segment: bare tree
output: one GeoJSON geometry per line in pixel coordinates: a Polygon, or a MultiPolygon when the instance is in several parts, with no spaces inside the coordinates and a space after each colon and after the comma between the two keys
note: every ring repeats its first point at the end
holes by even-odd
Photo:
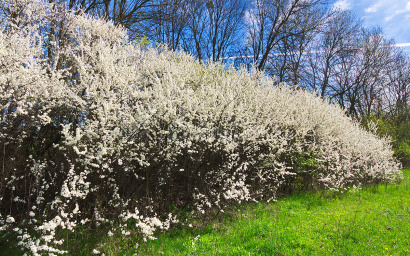
{"type": "Polygon", "coordinates": [[[410,61],[409,57],[400,50],[399,50],[394,53],[394,57],[391,69],[388,73],[389,81],[387,88],[384,90],[385,94],[384,101],[386,107],[387,107],[386,111],[390,116],[394,116],[398,117],[400,121],[410,120],[410,107],[409,109],[410,101],[410,61]]]}
{"type": "Polygon", "coordinates": [[[276,52],[269,56],[265,70],[268,73],[276,76],[279,82],[286,82],[295,85],[300,83],[304,75],[303,71],[304,67],[307,63],[309,52],[311,49],[312,42],[317,35],[322,29],[326,20],[332,14],[320,5],[316,5],[311,8],[305,8],[291,16],[288,22],[292,24],[291,26],[285,26],[283,30],[281,38],[278,42],[276,52]]]}
{"type": "Polygon", "coordinates": [[[209,25],[208,21],[206,17],[206,4],[204,0],[197,1],[191,0],[187,6],[187,11],[189,14],[190,18],[188,22],[188,30],[186,34],[185,33],[185,38],[183,46],[184,51],[190,53],[194,56],[200,61],[206,58],[206,54],[203,53],[205,46],[206,29],[209,25]]]}
{"type": "Polygon", "coordinates": [[[387,87],[389,68],[392,63],[392,51],[391,42],[385,38],[380,29],[377,28],[372,30],[362,29],[361,33],[355,48],[350,52],[341,55],[340,62],[336,67],[336,73],[334,83],[330,87],[333,89],[332,96],[338,99],[339,103],[343,103],[343,106],[347,107],[350,114],[358,119],[361,116],[368,116],[375,113],[379,113],[382,105],[382,98],[383,90],[387,87]]]}
{"type": "Polygon", "coordinates": [[[153,40],[157,43],[163,43],[167,44],[170,49],[174,50],[181,49],[182,47],[188,23],[188,19],[192,16],[186,11],[186,7],[189,3],[189,0],[157,0],[152,8],[153,18],[148,22],[150,23],[149,30],[146,34],[153,40]]]}
{"type": "Polygon", "coordinates": [[[246,7],[246,2],[241,0],[209,0],[206,5],[208,11],[209,21],[209,28],[207,41],[209,58],[216,62],[227,54],[230,49],[234,44],[238,44],[239,37],[238,39],[239,32],[243,23],[243,19],[246,7]]]}
{"type": "MultiPolygon", "coordinates": [[[[123,26],[128,29],[131,37],[141,36],[145,32],[146,28],[144,22],[151,19],[153,13],[151,9],[153,5],[153,0],[69,0],[67,4],[67,8],[90,14],[96,17],[103,18],[107,20],[111,20],[114,24],[123,26]]],[[[57,0],[48,0],[51,2],[64,2],[57,0]]]]}
{"type": "Polygon", "coordinates": [[[329,96],[333,96],[333,97],[339,93],[343,93],[343,89],[332,86],[334,77],[340,70],[348,68],[347,66],[341,66],[341,59],[349,57],[354,53],[359,46],[356,44],[359,42],[357,38],[361,27],[360,21],[349,11],[336,11],[329,17],[323,27],[321,32],[312,45],[308,57],[308,64],[305,70],[305,75],[303,85],[307,88],[313,91],[317,91],[322,97],[329,96]]]}
{"type": "Polygon", "coordinates": [[[184,39],[184,50],[194,55],[200,60],[220,61],[234,50],[236,46],[241,45],[239,37],[247,4],[246,1],[238,0],[204,0],[196,1],[192,0],[187,8],[189,15],[188,30],[184,39]]]}
{"type": "MultiPolygon", "coordinates": [[[[307,11],[324,6],[325,1],[319,0],[277,0],[273,1],[263,0],[257,0],[252,3],[254,5],[247,11],[247,30],[246,55],[253,55],[253,61],[258,69],[264,70],[272,53],[277,53],[280,49],[280,43],[291,36],[299,36],[317,28],[317,21],[308,22],[301,26],[300,22],[300,14],[307,14],[313,12],[307,11]]],[[[310,19],[302,19],[307,22],[310,19]]],[[[310,18],[316,18],[311,16],[310,18]]]]}

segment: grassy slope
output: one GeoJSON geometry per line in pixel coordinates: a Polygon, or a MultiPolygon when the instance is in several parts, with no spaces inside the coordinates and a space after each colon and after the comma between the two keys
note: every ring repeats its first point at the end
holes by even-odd
{"type": "Polygon", "coordinates": [[[223,220],[223,225],[215,223],[205,227],[177,230],[158,236],[158,240],[152,241],[139,248],[138,255],[311,255],[410,255],[410,171],[404,171],[405,179],[401,185],[382,185],[365,188],[361,190],[352,190],[342,195],[328,194],[324,195],[307,193],[296,195],[281,199],[276,203],[264,203],[249,205],[237,213],[230,215],[230,219],[223,220]]]}
{"type": "MultiPolygon", "coordinates": [[[[263,203],[243,205],[234,212],[222,215],[220,220],[206,225],[199,223],[194,223],[192,228],[187,227],[172,230],[163,234],[157,235],[158,239],[141,245],[135,250],[137,240],[129,237],[123,240],[121,236],[107,237],[107,230],[92,231],[87,229],[77,233],[68,240],[68,249],[76,255],[90,255],[92,249],[96,248],[107,255],[244,255],[379,255],[410,255],[410,170],[404,171],[405,179],[400,185],[383,185],[368,187],[361,190],[351,190],[343,194],[328,193],[320,194],[305,193],[282,198],[276,203],[263,203]]],[[[17,255],[22,252],[17,249],[12,241],[5,241],[0,235],[0,255],[17,255]]]]}

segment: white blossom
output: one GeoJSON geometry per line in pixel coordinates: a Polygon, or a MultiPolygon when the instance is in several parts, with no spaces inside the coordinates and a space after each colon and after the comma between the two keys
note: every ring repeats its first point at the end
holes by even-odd
{"type": "Polygon", "coordinates": [[[95,255],[101,254],[99,253],[101,252],[96,249],[93,249],[92,253],[95,255]]]}

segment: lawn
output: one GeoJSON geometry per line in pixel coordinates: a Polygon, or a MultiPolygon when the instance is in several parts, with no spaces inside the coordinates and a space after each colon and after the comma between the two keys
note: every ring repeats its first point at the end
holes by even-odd
{"type": "Polygon", "coordinates": [[[344,193],[304,193],[282,198],[275,203],[257,203],[247,205],[233,213],[226,214],[218,221],[204,226],[198,223],[191,228],[178,229],[158,236],[158,239],[142,245],[138,250],[138,255],[410,255],[410,170],[405,170],[405,180],[399,185],[381,185],[368,187],[361,189],[352,189],[344,193]]]}

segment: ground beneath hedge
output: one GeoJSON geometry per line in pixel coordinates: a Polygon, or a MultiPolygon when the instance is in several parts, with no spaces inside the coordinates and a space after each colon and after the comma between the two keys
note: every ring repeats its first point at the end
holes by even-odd
{"type": "MultiPolygon", "coordinates": [[[[106,230],[95,230],[85,229],[67,237],[68,241],[66,249],[70,251],[70,255],[90,255],[94,248],[107,255],[268,255],[410,255],[410,170],[404,170],[405,179],[399,184],[379,185],[349,190],[344,193],[338,193],[327,191],[316,193],[302,193],[282,198],[276,202],[248,204],[233,208],[212,221],[205,224],[198,220],[192,220],[184,225],[158,235],[156,240],[143,243],[136,237],[125,237],[120,235],[108,236],[106,230]]],[[[6,240],[8,235],[3,232],[0,236],[0,255],[17,255],[22,254],[13,240],[6,240]]]]}

